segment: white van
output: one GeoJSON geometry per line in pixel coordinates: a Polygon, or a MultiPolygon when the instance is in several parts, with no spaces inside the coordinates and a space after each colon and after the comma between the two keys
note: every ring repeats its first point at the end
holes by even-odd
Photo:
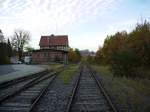
{"type": "Polygon", "coordinates": [[[25,56],[24,59],[24,63],[29,64],[30,64],[31,60],[31,57],[29,56],[25,56]]]}

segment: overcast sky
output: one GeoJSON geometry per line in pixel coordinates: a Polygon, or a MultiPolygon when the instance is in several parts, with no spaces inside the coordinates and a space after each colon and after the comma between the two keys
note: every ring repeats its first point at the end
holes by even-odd
{"type": "Polygon", "coordinates": [[[52,35],[50,34],[59,35],[69,35],[69,45],[74,48],[84,49],[88,49],[96,51],[99,46],[103,45],[103,42],[107,35],[114,34],[115,32],[125,30],[129,32],[135,27],[136,23],[144,19],[150,20],[150,0],[0,0],[0,28],[3,32],[6,37],[12,35],[14,30],[19,28],[27,30],[31,32],[31,38],[30,45],[35,48],[39,48],[39,41],[41,35],[52,35]]]}

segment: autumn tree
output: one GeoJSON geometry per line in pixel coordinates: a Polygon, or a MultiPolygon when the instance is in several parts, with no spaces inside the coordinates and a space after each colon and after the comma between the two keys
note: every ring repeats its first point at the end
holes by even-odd
{"type": "Polygon", "coordinates": [[[28,44],[28,43],[30,39],[30,33],[27,31],[20,29],[17,30],[16,31],[15,29],[14,34],[12,38],[12,44],[13,48],[17,50],[19,57],[20,62],[22,60],[22,56],[25,45],[28,44]]]}
{"type": "Polygon", "coordinates": [[[113,58],[116,54],[121,48],[125,47],[125,45],[127,37],[127,32],[125,31],[121,32],[117,32],[115,35],[107,36],[107,37],[104,42],[104,44],[102,50],[103,57],[105,60],[105,62],[109,64],[109,63],[113,63],[113,61],[114,63],[113,58]]]}
{"type": "Polygon", "coordinates": [[[108,36],[107,37],[104,42],[104,43],[103,47],[98,50],[95,58],[98,63],[101,61],[105,62],[105,64],[109,64],[114,76],[118,76],[135,77],[143,77],[141,71],[145,71],[140,68],[149,68],[150,66],[150,23],[146,21],[144,23],[138,24],[134,30],[127,34],[128,33],[124,31],[122,32],[117,32],[116,34],[108,36]]]}
{"type": "Polygon", "coordinates": [[[137,58],[138,57],[141,64],[141,66],[149,66],[150,68],[150,23],[146,21],[145,22],[141,24],[137,24],[136,28],[129,34],[128,43],[129,48],[133,50],[136,54],[137,58]]]}
{"type": "Polygon", "coordinates": [[[81,61],[81,56],[79,50],[77,49],[73,50],[75,49],[70,48],[69,51],[68,56],[69,62],[73,63],[77,63],[81,61]]]}
{"type": "Polygon", "coordinates": [[[74,57],[75,59],[75,54],[72,48],[70,48],[68,54],[68,58],[69,62],[73,62],[74,57]]]}
{"type": "Polygon", "coordinates": [[[96,56],[94,58],[94,62],[98,64],[105,64],[104,58],[102,50],[102,46],[101,48],[100,46],[96,53],[96,56]]]}

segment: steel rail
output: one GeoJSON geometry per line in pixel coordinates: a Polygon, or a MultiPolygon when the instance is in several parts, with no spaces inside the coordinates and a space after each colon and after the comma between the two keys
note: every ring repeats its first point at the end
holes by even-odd
{"type": "Polygon", "coordinates": [[[30,107],[29,111],[27,112],[34,112],[35,109],[38,103],[47,91],[49,87],[55,80],[59,73],[63,71],[64,70],[62,70],[57,72],[53,75],[52,80],[50,80],[47,86],[46,85],[44,89],[43,87],[43,89],[35,99],[31,106],[30,107]]]}
{"type": "Polygon", "coordinates": [[[43,78],[44,77],[39,77],[33,80],[26,84],[18,90],[17,90],[11,94],[7,94],[7,95],[0,99],[0,103],[1,105],[4,101],[9,99],[10,98],[15,96],[21,92],[29,88],[42,81],[46,79],[51,77],[57,73],[55,72],[53,73],[49,74],[51,75],[46,76],[43,78]],[[40,80],[40,78],[41,78],[41,79],[40,80]]]}
{"type": "Polygon", "coordinates": [[[91,69],[92,68],[89,68],[90,72],[91,75],[96,82],[97,86],[98,84],[99,89],[103,94],[106,99],[106,100],[113,111],[114,112],[118,112],[118,111],[114,105],[113,104],[111,100],[103,87],[101,83],[94,74],[91,69]]]}
{"type": "MultiPolygon", "coordinates": [[[[102,85],[97,78],[97,76],[96,78],[92,71],[90,67],[88,67],[90,71],[89,71],[92,77],[96,83],[100,91],[103,95],[109,106],[113,112],[118,112],[118,111],[114,105],[113,104],[111,100],[107,94],[102,86],[102,85]]],[[[64,112],[71,112],[73,102],[75,98],[77,91],[79,87],[79,83],[81,78],[82,72],[82,70],[81,70],[79,75],[75,83],[75,86],[73,88],[72,95],[71,95],[67,105],[66,111],[64,112]]]]}
{"type": "Polygon", "coordinates": [[[64,112],[70,112],[72,107],[72,104],[78,89],[80,80],[81,78],[82,72],[82,68],[81,66],[79,75],[75,83],[75,86],[73,88],[72,95],[71,95],[69,100],[68,103],[67,108],[66,106],[66,111],[64,112]]]}
{"type": "Polygon", "coordinates": [[[45,74],[49,72],[47,69],[46,70],[36,73],[26,76],[20,77],[21,78],[12,79],[12,80],[0,83],[0,90],[3,89],[4,89],[12,85],[25,81],[29,79],[31,79],[37,77],[43,76],[45,74]]]}

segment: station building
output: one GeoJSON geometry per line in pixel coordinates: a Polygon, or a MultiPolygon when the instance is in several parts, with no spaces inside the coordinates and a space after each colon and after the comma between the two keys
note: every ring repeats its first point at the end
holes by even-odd
{"type": "Polygon", "coordinates": [[[40,49],[36,50],[35,49],[32,53],[32,63],[41,64],[47,64],[53,62],[55,62],[67,64],[68,62],[68,51],[69,47],[68,40],[68,36],[66,35],[53,35],[53,34],[49,36],[41,36],[40,42],[39,43],[40,49]]]}

